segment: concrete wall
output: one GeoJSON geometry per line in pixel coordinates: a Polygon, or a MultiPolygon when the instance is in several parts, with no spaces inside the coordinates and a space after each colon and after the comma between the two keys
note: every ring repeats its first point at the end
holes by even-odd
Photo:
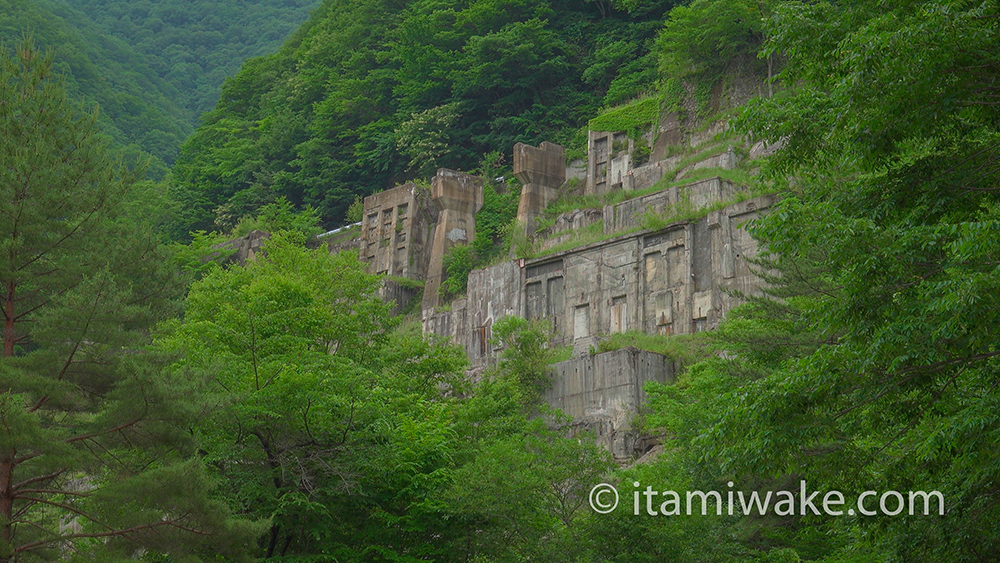
{"type": "Polygon", "coordinates": [[[605,233],[620,232],[640,227],[643,215],[647,213],[663,214],[669,209],[673,210],[685,208],[691,211],[700,210],[734,197],[739,191],[733,183],[716,177],[666,189],[662,191],[628,200],[612,205],[605,206],[603,213],[605,233]]]}
{"type": "Polygon", "coordinates": [[[673,170],[682,157],[677,156],[655,161],[642,166],[634,168],[628,172],[623,182],[623,189],[627,191],[634,191],[643,190],[652,187],[668,173],[673,170]]]}
{"type": "Polygon", "coordinates": [[[676,180],[681,180],[692,172],[696,170],[708,168],[716,168],[726,170],[730,170],[735,169],[739,162],[739,158],[730,146],[726,151],[709,157],[685,167],[676,174],[676,180]]]}
{"type": "Polygon", "coordinates": [[[579,431],[592,431],[597,435],[598,441],[619,461],[628,460],[643,452],[636,452],[638,433],[631,430],[632,418],[647,398],[643,386],[648,380],[663,383],[674,381],[675,373],[673,362],[662,355],[629,347],[594,355],[586,355],[555,364],[553,368],[552,386],[545,394],[546,403],[573,418],[572,427],[579,431]]]}
{"type": "Polygon", "coordinates": [[[424,332],[447,336],[455,343],[463,346],[474,368],[490,365],[495,361],[496,355],[490,343],[492,336],[492,327],[495,321],[506,316],[522,316],[522,292],[518,290],[523,284],[523,260],[514,260],[483,269],[473,270],[469,276],[466,298],[452,302],[450,311],[441,312],[425,311],[422,321],[424,332]]]}
{"type": "Polygon", "coordinates": [[[379,295],[382,300],[393,305],[390,311],[390,315],[399,315],[408,307],[413,299],[420,293],[420,289],[416,287],[408,285],[404,285],[392,279],[382,278],[379,291],[379,295]]]}
{"type": "Polygon", "coordinates": [[[548,319],[555,333],[553,345],[571,345],[578,339],[630,330],[668,335],[692,333],[715,328],[726,313],[740,303],[729,291],[753,294],[759,291],[762,282],[752,271],[745,257],[757,255],[757,244],[743,226],[773,204],[773,196],[762,196],[712,212],[696,221],[682,221],[657,230],[632,233],[538,259],[513,261],[471,272],[467,301],[453,303],[452,311],[425,316],[424,331],[448,336],[465,348],[474,367],[487,365],[495,355],[488,344],[493,321],[510,314],[529,319],[548,319]]]}
{"type": "Polygon", "coordinates": [[[430,202],[430,193],[411,182],[400,186],[365,198],[360,240],[360,259],[367,263],[367,272],[375,274],[384,274],[420,280],[426,278],[432,228],[437,219],[437,214],[430,202]]]}
{"type": "Polygon", "coordinates": [[[515,145],[513,151],[513,172],[523,185],[516,219],[525,227],[525,233],[535,233],[537,220],[548,206],[558,198],[558,188],[565,182],[567,170],[564,147],[553,143],[544,142],[537,148],[521,143],[515,145]]]}
{"type": "Polygon", "coordinates": [[[537,238],[541,240],[541,249],[545,249],[553,247],[574,236],[576,231],[597,223],[603,219],[603,211],[599,209],[592,209],[588,208],[561,214],[551,226],[536,233],[537,238]]]}
{"type": "Polygon", "coordinates": [[[354,225],[319,235],[315,239],[317,244],[321,245],[325,245],[331,254],[336,254],[343,251],[350,251],[360,256],[363,239],[362,236],[362,222],[354,225]]]}
{"type": "Polygon", "coordinates": [[[622,187],[622,183],[630,168],[630,157],[633,147],[633,142],[625,132],[614,132],[588,131],[588,162],[587,183],[585,193],[590,194],[603,194],[622,187]]]}
{"type": "Polygon", "coordinates": [[[441,168],[432,180],[431,198],[438,213],[427,265],[425,288],[422,304],[423,310],[432,309],[440,304],[439,290],[446,274],[444,270],[444,257],[454,245],[468,245],[475,238],[475,214],[482,206],[484,201],[483,180],[478,177],[452,170],[441,168]]]}
{"type": "MultiPolygon", "coordinates": [[[[257,255],[263,252],[262,248],[266,240],[270,238],[270,233],[258,230],[254,230],[244,236],[215,245],[213,248],[222,250],[233,253],[223,263],[225,264],[236,263],[243,265],[250,261],[255,260],[257,255]]],[[[209,256],[213,259],[218,256],[218,253],[214,253],[209,256]]]]}

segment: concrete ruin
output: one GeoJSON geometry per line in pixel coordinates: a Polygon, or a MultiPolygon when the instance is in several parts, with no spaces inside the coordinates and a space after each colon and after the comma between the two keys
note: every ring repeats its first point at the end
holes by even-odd
{"type": "Polygon", "coordinates": [[[625,132],[607,132],[589,131],[588,136],[588,166],[586,190],[587,194],[603,194],[621,188],[630,167],[631,155],[634,148],[634,143],[625,132]]]}
{"type": "Polygon", "coordinates": [[[264,242],[271,237],[270,233],[259,230],[253,230],[242,237],[224,242],[213,246],[214,252],[208,257],[214,259],[225,256],[221,263],[225,265],[236,263],[240,265],[244,265],[255,260],[257,255],[262,254],[264,242]]]}
{"type": "MultiPolygon", "coordinates": [[[[716,328],[725,315],[741,302],[739,295],[760,293],[762,283],[747,260],[759,251],[745,226],[774,204],[772,195],[752,198],[733,183],[718,177],[676,185],[677,180],[699,169],[732,169],[740,163],[733,150],[724,148],[682,168],[682,156],[666,157],[673,146],[712,141],[726,126],[719,123],[687,135],[676,114],[667,114],[643,139],[651,148],[651,162],[635,167],[635,142],[623,132],[590,132],[584,193],[598,195],[617,190],[647,191],[669,174],[675,184],[610,205],[566,213],[537,234],[537,219],[556,198],[567,177],[582,177],[582,163],[567,165],[563,147],[552,143],[514,146],[514,173],[523,184],[517,216],[528,234],[547,239],[540,247],[546,250],[603,221],[604,240],[536,258],[511,260],[470,272],[466,294],[441,307],[440,287],[445,277],[444,257],[452,246],[471,243],[475,235],[475,214],[483,205],[483,180],[442,168],[433,179],[430,191],[410,183],[365,199],[365,215],[359,233],[331,233],[330,250],[357,247],[370,272],[424,281],[421,317],[424,332],[444,336],[464,348],[476,373],[496,363],[498,352],[491,341],[493,323],[506,316],[543,320],[551,325],[553,347],[573,346],[573,358],[553,366],[552,387],[544,395],[548,404],[572,417],[574,431],[591,430],[619,462],[644,452],[646,445],[631,428],[632,418],[645,400],[644,382],[672,382],[677,367],[663,355],[631,348],[596,354],[601,337],[631,330],[663,335],[688,334],[716,328]]],[[[387,278],[382,293],[399,304],[412,298],[417,288],[387,278]]]]}
{"type": "Polygon", "coordinates": [[[596,354],[585,354],[553,365],[553,386],[545,393],[545,399],[551,407],[560,409],[566,415],[572,417],[575,432],[589,431],[598,437],[598,442],[610,452],[617,462],[631,461],[636,451],[644,451],[641,435],[632,429],[632,419],[647,399],[644,387],[645,382],[669,383],[675,379],[675,368],[672,361],[664,356],[632,347],[596,354]]]}
{"type": "Polygon", "coordinates": [[[726,313],[742,301],[733,293],[758,294],[761,282],[745,258],[757,254],[757,243],[743,227],[774,203],[773,196],[763,196],[726,206],[695,221],[679,221],[660,229],[639,231],[536,259],[509,261],[470,273],[466,299],[453,302],[451,311],[439,312],[424,310],[423,331],[447,336],[465,348],[474,368],[489,365],[496,356],[490,344],[492,324],[506,315],[530,319],[547,319],[554,332],[552,346],[567,346],[582,338],[635,330],[661,335],[688,334],[716,328],[726,313]]]}
{"type": "Polygon", "coordinates": [[[432,229],[437,220],[437,212],[430,203],[431,197],[427,190],[413,183],[409,183],[365,198],[359,245],[360,257],[367,265],[368,273],[422,280],[427,278],[432,229]]]}
{"type": "Polygon", "coordinates": [[[686,185],[670,187],[661,191],[627,200],[616,204],[605,206],[603,210],[604,230],[606,234],[636,229],[641,226],[644,217],[666,216],[671,213],[678,214],[695,213],[735,198],[740,190],[731,182],[717,177],[691,183],[686,185]]]}
{"type": "Polygon", "coordinates": [[[446,169],[439,169],[432,181],[431,197],[438,212],[428,264],[422,304],[423,309],[432,309],[440,304],[440,286],[445,276],[444,263],[444,256],[453,246],[469,244],[475,237],[475,214],[482,207],[484,195],[482,179],[471,175],[446,169]]]}
{"type": "Polygon", "coordinates": [[[517,218],[528,234],[536,232],[536,221],[546,208],[558,198],[558,189],[566,180],[567,170],[564,147],[548,142],[544,142],[537,148],[521,143],[515,145],[513,151],[513,174],[523,183],[518,209],[517,218]]]}
{"type": "Polygon", "coordinates": [[[444,255],[455,244],[468,244],[475,236],[475,214],[483,205],[483,181],[477,177],[447,169],[439,169],[429,189],[412,182],[366,197],[361,224],[323,234],[320,238],[331,252],[356,250],[368,273],[384,275],[380,295],[387,301],[395,302],[393,314],[401,313],[420,292],[420,283],[424,288],[422,306],[431,309],[439,304],[439,289],[444,276],[444,255]],[[418,284],[403,283],[392,278],[406,278],[418,284]]]}
{"type": "Polygon", "coordinates": [[[513,260],[470,273],[466,298],[452,302],[451,311],[424,310],[423,331],[443,335],[464,348],[476,372],[495,363],[498,355],[491,342],[493,323],[506,316],[549,321],[553,331],[552,346],[574,346],[574,358],[553,366],[552,388],[544,395],[548,404],[572,417],[574,431],[593,431],[601,443],[621,462],[644,452],[645,445],[631,428],[631,419],[645,398],[642,386],[646,381],[670,382],[675,367],[668,358],[651,352],[622,350],[591,355],[601,336],[631,330],[663,335],[688,334],[716,328],[727,312],[741,303],[738,293],[759,294],[761,283],[746,258],[757,254],[757,244],[744,227],[775,202],[769,195],[731,204],[695,220],[678,221],[663,228],[627,234],[541,258],[513,260]]]}

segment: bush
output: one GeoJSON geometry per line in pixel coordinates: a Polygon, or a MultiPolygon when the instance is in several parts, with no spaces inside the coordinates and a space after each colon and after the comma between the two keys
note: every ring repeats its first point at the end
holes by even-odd
{"type": "Polygon", "coordinates": [[[290,202],[282,196],[276,201],[260,208],[257,215],[253,218],[245,217],[239,220],[232,233],[232,237],[241,237],[255,230],[259,230],[273,233],[279,231],[286,231],[298,233],[307,239],[322,232],[319,216],[315,209],[307,205],[302,211],[296,212],[290,202]]]}
{"type": "Polygon", "coordinates": [[[469,274],[476,264],[475,255],[472,248],[466,245],[453,246],[445,255],[443,260],[446,276],[439,289],[441,296],[448,298],[464,293],[467,287],[469,274]]]}
{"type": "Polygon", "coordinates": [[[650,128],[660,115],[662,97],[652,97],[639,100],[631,103],[608,111],[589,121],[589,128],[593,131],[626,131],[631,138],[636,139],[650,128]]]}
{"type": "Polygon", "coordinates": [[[350,224],[361,222],[363,218],[364,209],[363,198],[360,196],[356,196],[354,200],[347,210],[346,215],[346,221],[350,224]]]}

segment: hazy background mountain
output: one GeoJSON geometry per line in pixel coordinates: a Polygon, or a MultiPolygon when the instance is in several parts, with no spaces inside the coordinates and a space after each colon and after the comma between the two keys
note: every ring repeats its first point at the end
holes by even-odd
{"type": "Polygon", "coordinates": [[[163,1],[137,0],[65,0],[69,4],[86,13],[103,32],[127,42],[140,55],[147,66],[176,89],[180,97],[176,101],[195,117],[212,108],[218,100],[220,88],[225,78],[234,75],[244,59],[275,52],[289,34],[306,20],[310,10],[319,4],[319,0],[284,0],[277,2],[262,0],[169,0],[163,1]]]}
{"type": "Polygon", "coordinates": [[[193,130],[200,113],[214,104],[225,76],[233,74],[245,58],[277,49],[286,34],[304,21],[313,2],[295,0],[274,5],[263,2],[184,2],[177,0],[156,3],[101,0],[0,0],[0,36],[10,50],[28,31],[39,46],[55,50],[56,70],[64,74],[70,95],[89,104],[100,104],[103,130],[132,158],[146,152],[153,157],[149,176],[161,179],[178,156],[180,145],[193,130]]]}

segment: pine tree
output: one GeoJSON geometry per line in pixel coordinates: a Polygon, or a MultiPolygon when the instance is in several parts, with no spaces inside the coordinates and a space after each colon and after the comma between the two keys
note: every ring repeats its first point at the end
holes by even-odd
{"type": "Polygon", "coordinates": [[[143,166],[129,166],[110,152],[97,126],[97,112],[85,113],[68,101],[62,82],[52,72],[52,56],[39,52],[28,38],[13,51],[0,45],[0,299],[4,318],[2,358],[0,362],[0,562],[72,558],[131,556],[143,548],[150,552],[197,554],[205,543],[238,557],[244,540],[222,506],[208,499],[208,484],[197,461],[188,456],[191,444],[184,426],[198,406],[189,398],[192,384],[173,379],[147,346],[152,324],[170,314],[179,285],[170,273],[170,263],[149,227],[131,217],[139,204],[133,190],[143,166]]]}

